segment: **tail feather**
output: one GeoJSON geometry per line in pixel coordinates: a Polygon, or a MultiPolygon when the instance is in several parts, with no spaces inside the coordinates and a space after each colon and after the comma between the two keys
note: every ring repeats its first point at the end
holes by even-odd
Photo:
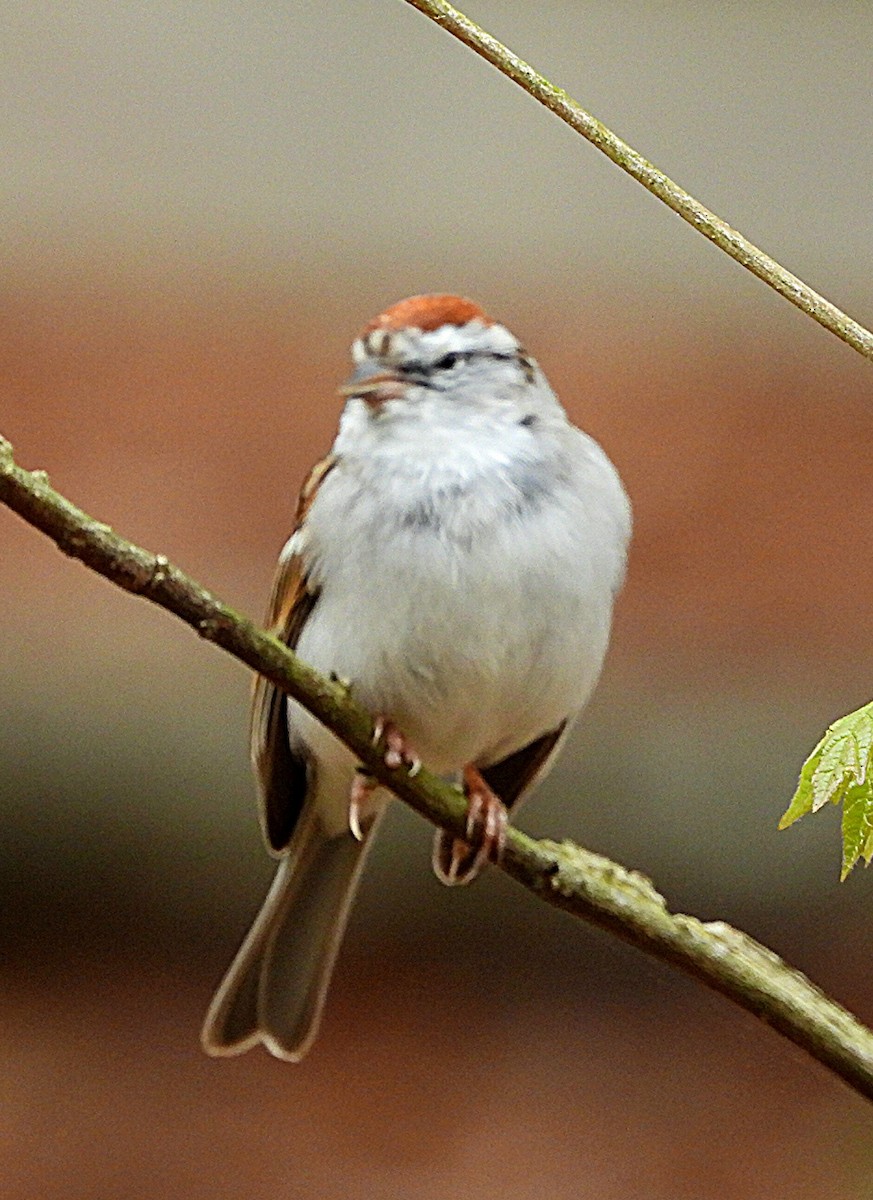
{"type": "Polygon", "coordinates": [[[239,1054],[261,1041],[275,1056],[295,1062],[304,1056],[315,1036],[328,986],[373,828],[360,843],[349,832],[329,838],[317,823],[303,831],[289,855],[280,862],[272,885],[259,913],[209,1007],[202,1033],[202,1044],[207,1053],[217,1056],[239,1054]]]}

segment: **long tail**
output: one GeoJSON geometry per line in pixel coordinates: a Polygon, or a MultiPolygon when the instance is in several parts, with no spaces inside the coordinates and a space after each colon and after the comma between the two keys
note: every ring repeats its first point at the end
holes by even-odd
{"type": "Polygon", "coordinates": [[[212,1056],[240,1054],[260,1042],[276,1057],[299,1062],[314,1041],[327,990],[373,828],[361,842],[348,833],[328,838],[317,822],[301,832],[288,857],[280,861],[270,892],[208,1009],[201,1036],[202,1046],[212,1056]]]}

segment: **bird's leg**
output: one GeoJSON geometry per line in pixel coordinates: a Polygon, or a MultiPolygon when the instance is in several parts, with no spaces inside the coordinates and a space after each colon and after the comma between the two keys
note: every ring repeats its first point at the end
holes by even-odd
{"type": "MultiPolygon", "coordinates": [[[[361,841],[381,808],[381,804],[372,804],[372,796],[379,786],[378,781],[363,768],[358,768],[351,786],[349,800],[349,828],[357,840],[361,841]]],[[[387,767],[396,769],[404,765],[408,767],[410,776],[416,775],[421,767],[421,762],[400,729],[386,717],[380,715],[376,718],[372,740],[374,745],[384,740],[384,761],[387,767]]]]}
{"type": "Polygon", "coordinates": [[[469,763],[463,770],[463,783],[468,805],[465,839],[457,839],[442,831],[436,834],[432,861],[434,870],[440,881],[450,886],[472,881],[486,862],[499,863],[505,848],[508,817],[505,805],[488,785],[477,768],[469,763]]]}

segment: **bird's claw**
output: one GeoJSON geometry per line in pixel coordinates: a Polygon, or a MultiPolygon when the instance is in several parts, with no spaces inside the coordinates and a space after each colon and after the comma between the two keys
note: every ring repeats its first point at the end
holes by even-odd
{"type": "Polygon", "coordinates": [[[438,833],[434,845],[433,866],[438,878],[444,883],[451,886],[472,881],[486,863],[499,864],[505,849],[509,816],[504,804],[488,785],[478,770],[472,764],[464,768],[464,791],[468,801],[468,807],[464,841],[443,832],[438,833]]]}
{"type": "Polygon", "coordinates": [[[409,775],[413,777],[421,770],[421,761],[410,745],[405,735],[394,723],[384,716],[378,716],[375,721],[372,739],[374,746],[384,740],[385,749],[383,758],[386,766],[393,770],[405,765],[409,768],[409,775]]]}
{"type": "Polygon", "coordinates": [[[373,794],[378,785],[376,780],[363,769],[357,769],[350,789],[349,800],[349,829],[357,841],[362,842],[374,822],[378,809],[371,804],[373,794]]]}

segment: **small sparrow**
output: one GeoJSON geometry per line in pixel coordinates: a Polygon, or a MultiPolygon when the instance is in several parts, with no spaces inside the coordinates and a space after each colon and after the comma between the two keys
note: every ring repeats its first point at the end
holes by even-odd
{"type": "MultiPolygon", "coordinates": [[[[616,471],[598,444],[571,424],[538,365],[512,334],[469,300],[450,295],[424,295],[402,300],[372,320],[351,347],[355,371],[341,393],[347,399],[332,452],[310,473],[299,498],[295,528],[280,557],[268,616],[268,626],[316,670],[347,680],[356,699],[374,714],[387,765],[416,771],[419,763],[462,782],[470,806],[465,841],[437,832],[433,856],[435,873],[446,884],[466,883],[503,851],[508,807],[515,806],[552,765],[562,740],[594,689],[606,651],[614,597],[622,583],[631,524],[629,503],[616,471]]],[[[254,685],[251,743],[265,840],[279,862],[272,889],[208,1010],[201,1041],[212,1055],[238,1054],[260,1042],[278,1058],[297,1062],[311,1046],[363,863],[390,795],[359,770],[354,755],[302,708],[259,676],[254,685]]]]}

